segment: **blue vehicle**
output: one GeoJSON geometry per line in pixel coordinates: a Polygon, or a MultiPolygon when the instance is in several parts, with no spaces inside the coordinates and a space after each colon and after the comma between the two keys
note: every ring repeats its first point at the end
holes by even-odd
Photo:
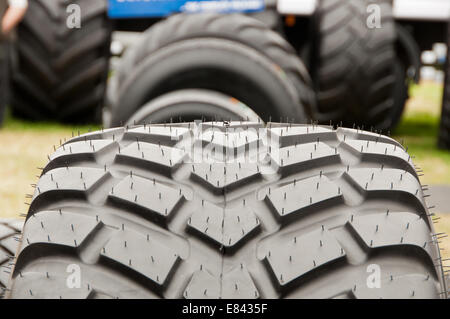
{"type": "Polygon", "coordinates": [[[108,16],[113,19],[120,18],[144,18],[165,17],[173,14],[182,12],[191,13],[209,12],[222,13],[233,13],[237,12],[242,13],[264,11],[264,0],[177,0],[143,0],[139,1],[115,0],[108,0],[108,16]]]}

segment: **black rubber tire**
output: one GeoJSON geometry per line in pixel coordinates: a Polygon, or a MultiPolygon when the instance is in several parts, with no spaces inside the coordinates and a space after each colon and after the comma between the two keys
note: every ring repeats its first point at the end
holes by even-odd
{"type": "Polygon", "coordinates": [[[0,219],[0,298],[3,298],[6,289],[7,289],[13,266],[14,258],[15,255],[19,246],[20,235],[23,225],[24,219],[0,219]]]}
{"type": "Polygon", "coordinates": [[[184,90],[174,91],[160,96],[154,99],[139,109],[129,120],[126,124],[129,125],[159,123],[173,123],[190,121],[194,121],[200,119],[204,121],[250,121],[257,122],[262,120],[250,108],[239,101],[217,92],[199,89],[184,90]]]}
{"type": "Polygon", "coordinates": [[[175,90],[195,88],[212,90],[225,94],[238,100],[249,106],[264,120],[284,118],[295,119],[300,122],[308,122],[305,112],[309,114],[315,95],[308,84],[309,76],[305,67],[296,55],[295,50],[279,35],[271,30],[261,22],[250,17],[238,14],[223,15],[217,14],[203,14],[187,15],[179,14],[158,23],[145,32],[140,43],[126,53],[109,92],[113,126],[123,125],[142,105],[163,94],[175,90]]]}
{"type": "Polygon", "coordinates": [[[393,92],[393,98],[394,106],[391,111],[391,115],[386,118],[384,122],[377,125],[378,129],[380,127],[386,131],[390,131],[394,129],[400,123],[407,101],[409,97],[409,85],[406,74],[405,67],[398,59],[394,68],[396,80],[393,92]]]}
{"type": "Polygon", "coordinates": [[[438,141],[438,145],[440,148],[450,150],[450,22],[448,25],[447,44],[448,50],[445,70],[446,74],[445,73],[444,91],[442,107],[441,120],[438,141]]]}
{"type": "Polygon", "coordinates": [[[396,36],[395,27],[390,0],[321,0],[315,15],[315,41],[313,48],[311,73],[316,87],[318,106],[315,116],[320,122],[328,124],[330,120],[335,123],[343,122],[346,127],[356,125],[386,130],[391,128],[393,123],[389,123],[395,108],[395,85],[398,80],[395,75],[395,65],[396,61],[395,42],[396,36]],[[381,9],[381,19],[382,27],[371,29],[366,25],[368,15],[366,10],[369,4],[379,4],[381,9]]]}
{"type": "Polygon", "coordinates": [[[111,29],[110,23],[106,15],[107,0],[75,0],[70,3],[80,5],[82,16],[80,29],[71,29],[66,26],[67,15],[66,10],[68,5],[67,1],[57,0],[34,0],[29,3],[29,8],[24,20],[18,28],[18,40],[16,48],[16,55],[13,61],[13,81],[12,104],[13,114],[33,120],[58,120],[66,122],[83,123],[101,122],[101,108],[104,98],[109,64],[111,29]]]}
{"type": "Polygon", "coordinates": [[[265,0],[265,7],[264,11],[249,13],[249,16],[258,20],[265,24],[267,27],[281,35],[285,38],[284,33],[283,19],[281,15],[277,12],[277,0],[265,0]]]}
{"type": "Polygon", "coordinates": [[[0,44],[0,129],[2,126],[4,121],[7,108],[9,104],[10,88],[10,75],[9,64],[10,46],[9,39],[1,39],[0,44]]]}
{"type": "Polygon", "coordinates": [[[446,298],[446,292],[438,242],[439,234],[434,234],[432,214],[428,211],[421,185],[411,158],[400,144],[385,136],[351,129],[304,125],[270,124],[265,128],[260,124],[244,122],[190,124],[149,125],[100,131],[73,138],[58,149],[44,169],[35,191],[24,228],[20,249],[13,274],[10,297],[15,298],[202,298],[446,298]],[[80,271],[80,290],[67,287],[69,272],[75,268],[80,271]],[[367,283],[378,264],[381,288],[372,290],[367,283]],[[192,145],[201,147],[202,154],[189,152],[192,145]],[[252,153],[256,144],[261,148],[252,153]]]}

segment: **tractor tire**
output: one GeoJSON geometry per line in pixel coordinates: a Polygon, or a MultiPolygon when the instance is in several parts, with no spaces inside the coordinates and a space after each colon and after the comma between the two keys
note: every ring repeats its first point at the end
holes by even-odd
{"type": "Polygon", "coordinates": [[[9,103],[10,80],[9,77],[9,65],[8,61],[9,53],[9,42],[4,39],[0,42],[0,129],[4,121],[5,116],[7,107],[9,103]]]}
{"type": "Polygon", "coordinates": [[[314,21],[316,38],[313,48],[311,71],[317,94],[317,109],[314,116],[319,122],[327,124],[331,121],[335,123],[342,122],[344,126],[352,126],[356,125],[386,130],[393,127],[393,114],[398,112],[395,97],[396,82],[404,82],[404,77],[398,78],[395,71],[396,58],[395,45],[396,39],[395,24],[392,15],[392,7],[389,0],[320,0],[314,21]],[[381,9],[381,28],[370,29],[367,25],[368,15],[367,11],[368,5],[378,4],[381,9]]]}
{"type": "Polygon", "coordinates": [[[284,39],[261,22],[250,17],[238,14],[223,15],[219,14],[193,14],[189,15],[179,14],[171,17],[156,24],[145,32],[140,43],[126,53],[122,63],[112,81],[109,93],[113,126],[123,125],[141,107],[156,97],[172,91],[184,89],[203,89],[220,92],[250,106],[263,120],[284,118],[294,119],[301,122],[308,122],[305,113],[309,113],[315,100],[307,70],[296,55],[295,51],[284,39]]]}
{"type": "Polygon", "coordinates": [[[438,146],[443,149],[450,150],[450,21],[449,23],[447,39],[447,44],[448,50],[445,71],[444,93],[443,97],[442,110],[441,121],[439,133],[438,146]]]}
{"type": "Polygon", "coordinates": [[[0,219],[0,298],[3,298],[4,294],[7,289],[13,266],[14,257],[18,249],[21,232],[23,225],[23,220],[17,219],[0,219]]]}
{"type": "Polygon", "coordinates": [[[71,18],[66,11],[69,5],[67,1],[43,0],[30,1],[29,8],[24,20],[18,28],[18,41],[12,63],[13,71],[12,102],[13,114],[32,120],[59,120],[64,122],[81,123],[92,123],[101,121],[101,109],[105,93],[109,62],[110,39],[112,30],[106,14],[107,6],[107,1],[78,0],[72,1],[70,5],[78,5],[81,9],[81,27],[72,29],[66,26],[66,21],[71,18]]]}
{"type": "Polygon", "coordinates": [[[204,121],[228,121],[232,120],[237,121],[249,121],[256,122],[262,120],[249,107],[234,99],[220,93],[212,91],[197,89],[191,89],[189,90],[181,90],[168,93],[161,96],[151,101],[138,110],[129,120],[126,124],[129,125],[152,123],[182,122],[182,119],[188,121],[194,121],[200,119],[204,121]]]}
{"type": "Polygon", "coordinates": [[[378,125],[377,127],[389,132],[393,129],[400,123],[407,101],[409,97],[409,84],[406,76],[406,72],[405,65],[398,60],[397,61],[394,67],[396,80],[393,92],[393,100],[394,106],[391,111],[391,115],[387,118],[385,122],[378,125]]]}
{"type": "Polygon", "coordinates": [[[258,20],[265,24],[267,27],[281,35],[285,38],[283,21],[282,17],[277,10],[277,0],[265,0],[265,7],[264,11],[249,13],[249,16],[258,20]]]}
{"type": "Polygon", "coordinates": [[[341,298],[446,298],[446,291],[438,243],[439,235],[434,233],[432,216],[427,207],[420,182],[411,158],[400,144],[386,136],[357,130],[319,126],[241,122],[209,123],[205,122],[135,126],[104,130],[76,137],[61,146],[51,157],[36,187],[24,228],[21,244],[13,273],[10,298],[341,298]]]}

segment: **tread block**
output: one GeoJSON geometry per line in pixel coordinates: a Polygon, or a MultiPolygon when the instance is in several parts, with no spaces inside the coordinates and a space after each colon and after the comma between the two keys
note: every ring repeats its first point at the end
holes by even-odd
{"type": "Polygon", "coordinates": [[[65,276],[58,276],[54,274],[50,274],[47,278],[47,274],[32,272],[27,272],[16,277],[14,283],[14,288],[10,297],[13,299],[87,299],[92,291],[87,289],[85,285],[83,285],[79,288],[69,288],[66,283],[69,273],[66,273],[65,276]]]}
{"type": "Polygon", "coordinates": [[[10,280],[11,274],[13,267],[13,261],[11,258],[0,264],[0,298],[4,297],[2,296],[4,292],[2,288],[3,287],[8,287],[8,284],[10,280]]]}
{"type": "Polygon", "coordinates": [[[171,273],[175,268],[180,258],[176,252],[169,247],[158,241],[150,239],[144,235],[126,230],[124,231],[117,231],[114,236],[110,239],[101,252],[101,256],[119,263],[141,274],[150,279],[158,286],[163,286],[168,279],[171,273]]]}
{"type": "Polygon", "coordinates": [[[98,182],[108,175],[104,170],[95,168],[67,167],[62,168],[57,168],[49,171],[42,175],[36,187],[33,200],[43,193],[57,190],[62,191],[69,191],[84,192],[90,189],[98,182]]]}
{"type": "Polygon", "coordinates": [[[332,128],[323,126],[301,125],[295,125],[291,126],[287,125],[288,126],[277,127],[273,127],[268,130],[268,135],[273,142],[278,140],[280,147],[285,147],[297,144],[302,144],[309,143],[326,140],[329,141],[337,140],[336,132],[332,128]]]}
{"type": "Polygon", "coordinates": [[[85,141],[74,142],[60,146],[50,157],[50,160],[56,160],[65,156],[76,155],[88,154],[93,157],[95,153],[99,152],[116,143],[111,140],[87,140],[85,141]]]}
{"type": "Polygon", "coordinates": [[[401,245],[413,245],[423,248],[432,257],[432,250],[430,230],[426,222],[416,214],[405,212],[393,212],[388,214],[384,211],[383,213],[355,216],[352,222],[347,222],[363,240],[367,247],[374,248],[401,245]]]}
{"type": "Polygon", "coordinates": [[[344,141],[344,135],[346,143],[348,140],[346,139],[357,140],[362,140],[366,141],[370,141],[395,145],[398,147],[403,148],[403,146],[399,143],[393,139],[388,137],[387,136],[372,132],[364,131],[353,129],[340,127],[336,131],[337,135],[341,141],[344,141]]]}
{"type": "Polygon", "coordinates": [[[395,169],[376,169],[359,168],[355,169],[351,169],[345,173],[363,189],[370,194],[371,192],[386,191],[390,191],[393,196],[395,194],[391,191],[398,191],[411,194],[416,197],[419,201],[423,203],[423,199],[421,196],[421,187],[420,183],[415,176],[403,170],[395,169]]]}
{"type": "Polygon", "coordinates": [[[317,143],[309,143],[293,146],[286,147],[279,149],[278,153],[271,152],[272,161],[278,166],[283,174],[295,171],[296,166],[302,165],[306,166],[321,165],[327,163],[331,164],[340,162],[340,156],[336,149],[332,148],[324,143],[321,142],[317,143]]]}
{"type": "Polygon", "coordinates": [[[196,230],[203,235],[226,247],[233,247],[246,237],[248,236],[260,226],[260,222],[256,217],[252,210],[246,207],[230,209],[225,209],[208,202],[205,202],[202,207],[193,213],[188,222],[188,226],[196,230]]]}
{"type": "Polygon", "coordinates": [[[20,219],[14,221],[13,222],[9,222],[7,225],[15,230],[15,231],[20,233],[22,230],[24,224],[24,220],[20,219]]]}
{"type": "Polygon", "coordinates": [[[130,159],[134,160],[139,164],[144,165],[148,168],[152,168],[153,170],[160,171],[165,175],[170,176],[171,172],[180,165],[186,155],[182,150],[170,147],[142,142],[133,142],[124,149],[119,152],[116,156],[116,161],[118,162],[127,163],[130,159]]]}
{"type": "Polygon", "coordinates": [[[9,260],[10,260],[11,255],[9,254],[11,253],[4,251],[6,250],[0,249],[0,264],[3,264],[9,260]]]}
{"type": "Polygon", "coordinates": [[[305,274],[321,266],[345,256],[345,252],[331,233],[325,229],[319,228],[319,229],[306,233],[299,231],[283,235],[275,235],[264,248],[265,250],[264,259],[272,271],[277,283],[281,286],[285,286],[305,274]]]}
{"type": "Polygon", "coordinates": [[[104,129],[100,131],[86,133],[72,138],[68,140],[65,144],[66,145],[76,142],[92,140],[109,140],[118,141],[121,137],[123,134],[125,130],[123,127],[118,127],[120,128],[116,128],[104,129]]]}
{"type": "Polygon", "coordinates": [[[183,136],[190,137],[191,135],[189,129],[184,127],[174,127],[170,125],[166,126],[156,125],[143,125],[137,127],[131,128],[126,131],[123,137],[123,140],[137,141],[142,142],[154,144],[160,144],[168,146],[173,146],[182,140],[183,136]]]}
{"type": "Polygon", "coordinates": [[[259,134],[257,129],[251,128],[247,129],[239,126],[238,127],[230,128],[230,130],[225,132],[216,127],[212,127],[212,128],[201,133],[201,139],[204,149],[218,150],[221,154],[230,154],[234,155],[240,152],[249,150],[251,144],[255,148],[259,146],[260,142],[259,134]]]}
{"type": "Polygon", "coordinates": [[[22,220],[14,219],[0,219],[0,298],[2,298],[5,291],[3,288],[8,286],[9,281],[14,263],[14,255],[16,254],[19,243],[20,233],[22,228],[23,222],[22,220]]]}
{"type": "Polygon", "coordinates": [[[296,213],[301,213],[302,209],[308,209],[311,205],[324,203],[330,201],[345,201],[339,187],[329,180],[327,176],[323,175],[321,176],[316,176],[299,181],[295,181],[270,191],[265,198],[266,203],[273,208],[279,217],[287,216],[296,213]]]}
{"type": "Polygon", "coordinates": [[[213,129],[218,129],[222,131],[225,131],[230,129],[234,129],[241,128],[245,130],[250,129],[257,129],[264,128],[264,124],[262,123],[246,121],[233,121],[229,122],[223,121],[215,121],[211,122],[206,122],[200,123],[199,129],[200,128],[204,131],[212,128],[213,129]]]}
{"type": "Polygon", "coordinates": [[[137,176],[131,176],[129,175],[114,187],[109,194],[109,198],[117,199],[124,201],[133,205],[141,207],[155,214],[159,217],[170,218],[171,214],[175,213],[178,208],[184,201],[184,195],[181,194],[179,190],[156,181],[152,181],[148,179],[137,176]]]}
{"type": "Polygon", "coordinates": [[[79,247],[92,231],[99,226],[101,222],[97,222],[95,218],[86,215],[82,215],[65,211],[42,211],[32,215],[25,223],[22,241],[21,251],[31,245],[41,243],[62,245],[72,247],[79,247]]]}
{"type": "Polygon", "coordinates": [[[374,288],[370,288],[365,284],[356,286],[352,291],[353,295],[358,299],[426,299],[434,297],[435,298],[439,298],[436,288],[434,280],[426,275],[420,274],[411,274],[410,275],[387,277],[389,278],[383,278],[380,283],[380,289],[374,288]]]}
{"type": "Polygon", "coordinates": [[[354,151],[362,154],[363,156],[368,155],[378,155],[394,157],[398,158],[406,162],[414,168],[411,158],[405,150],[401,147],[395,144],[389,144],[371,141],[351,140],[344,142],[351,147],[354,151]]]}
{"type": "Polygon", "coordinates": [[[253,180],[260,178],[261,176],[258,166],[253,163],[209,163],[198,163],[193,165],[191,172],[191,178],[199,181],[214,192],[219,194],[225,188],[230,190],[244,183],[248,183],[253,180]]]}
{"type": "MultiPolygon", "coordinates": [[[[10,254],[10,253],[3,249],[0,249],[0,298],[2,298],[4,293],[3,287],[7,287],[11,274],[13,266],[13,258],[14,256],[10,254]]],[[[17,240],[16,243],[16,249],[18,245],[18,244],[17,240]]],[[[14,252],[15,254],[15,250],[14,248],[14,252]]]]}
{"type": "Polygon", "coordinates": [[[195,272],[192,276],[182,296],[186,299],[217,299],[220,297],[221,289],[220,280],[212,275],[209,271],[203,269],[195,272]]]}
{"type": "Polygon", "coordinates": [[[222,293],[221,298],[226,299],[255,299],[259,298],[259,293],[245,265],[241,264],[242,265],[234,267],[231,271],[224,274],[222,282],[222,293]]]}
{"type": "MultiPolygon", "coordinates": [[[[14,234],[17,233],[17,229],[16,231],[10,227],[6,224],[0,223],[0,238],[5,238],[14,234]]],[[[1,246],[1,241],[0,244],[1,246]]]]}
{"type": "Polygon", "coordinates": [[[21,234],[17,233],[14,235],[9,237],[2,240],[0,244],[0,246],[4,248],[13,254],[14,254],[18,251],[17,250],[19,243],[20,235],[21,234]]]}

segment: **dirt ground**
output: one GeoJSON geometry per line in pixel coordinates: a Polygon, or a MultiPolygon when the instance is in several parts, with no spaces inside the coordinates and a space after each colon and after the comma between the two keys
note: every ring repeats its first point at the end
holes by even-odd
{"type": "Polygon", "coordinates": [[[27,208],[25,194],[32,194],[33,190],[31,184],[36,182],[40,173],[39,167],[43,167],[48,162],[47,155],[53,153],[53,145],[59,145],[59,138],[70,137],[72,133],[59,131],[53,132],[24,131],[26,132],[14,131],[0,130],[0,144],[2,147],[0,154],[0,218],[14,218],[27,212],[27,208]]]}

